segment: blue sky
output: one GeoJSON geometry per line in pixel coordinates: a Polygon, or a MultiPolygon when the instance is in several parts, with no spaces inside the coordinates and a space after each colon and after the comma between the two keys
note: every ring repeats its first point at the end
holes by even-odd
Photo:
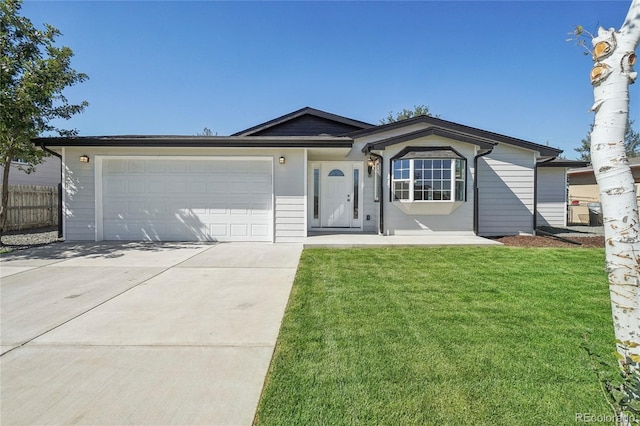
{"type": "MultiPolygon", "coordinates": [[[[47,22],[64,32],[59,42],[74,49],[74,69],[88,74],[91,80],[66,91],[71,101],[87,100],[90,104],[86,111],[65,124],[86,135],[147,134],[196,134],[206,127],[224,136],[306,106],[376,124],[390,112],[423,104],[444,119],[560,148],[571,158],[577,157],[574,149],[586,135],[593,117],[588,111],[594,99],[588,75],[593,61],[574,43],[566,42],[567,34],[578,24],[594,33],[599,25],[620,28],[631,1],[564,1],[276,2],[152,1],[26,1],[21,12],[40,27],[47,22]]],[[[640,111],[640,83],[630,87],[632,118],[640,111]]]]}

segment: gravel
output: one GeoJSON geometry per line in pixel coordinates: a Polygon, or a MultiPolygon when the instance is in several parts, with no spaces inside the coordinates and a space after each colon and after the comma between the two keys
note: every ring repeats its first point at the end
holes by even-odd
{"type": "Polygon", "coordinates": [[[2,235],[1,240],[5,249],[14,250],[22,249],[37,246],[45,245],[63,241],[63,239],[58,237],[58,232],[57,227],[50,227],[48,228],[42,228],[8,232],[2,235]]]}

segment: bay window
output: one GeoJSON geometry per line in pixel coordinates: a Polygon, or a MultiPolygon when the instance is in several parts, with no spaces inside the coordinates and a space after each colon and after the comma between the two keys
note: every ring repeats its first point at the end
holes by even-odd
{"type": "Polygon", "coordinates": [[[450,148],[443,150],[411,151],[401,157],[392,160],[392,199],[398,201],[423,202],[450,201],[465,201],[466,160],[450,148]]]}

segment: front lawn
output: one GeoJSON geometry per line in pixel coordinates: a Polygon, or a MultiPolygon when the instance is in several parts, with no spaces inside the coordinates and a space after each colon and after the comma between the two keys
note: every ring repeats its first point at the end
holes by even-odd
{"type": "Polygon", "coordinates": [[[608,356],[615,350],[603,249],[450,248],[310,249],[304,250],[256,418],[256,424],[270,425],[405,424],[454,425],[545,424],[576,424],[576,414],[612,416],[581,344],[585,333],[598,352],[608,356]]]}

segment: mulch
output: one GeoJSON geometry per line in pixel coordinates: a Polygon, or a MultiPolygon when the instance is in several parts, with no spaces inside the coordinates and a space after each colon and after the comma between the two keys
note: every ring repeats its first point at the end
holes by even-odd
{"type": "Polygon", "coordinates": [[[566,239],[580,243],[580,245],[568,243],[557,238],[546,236],[509,236],[494,238],[494,240],[502,243],[506,246],[519,247],[550,247],[583,248],[604,248],[604,236],[576,237],[571,237],[566,239]]]}

